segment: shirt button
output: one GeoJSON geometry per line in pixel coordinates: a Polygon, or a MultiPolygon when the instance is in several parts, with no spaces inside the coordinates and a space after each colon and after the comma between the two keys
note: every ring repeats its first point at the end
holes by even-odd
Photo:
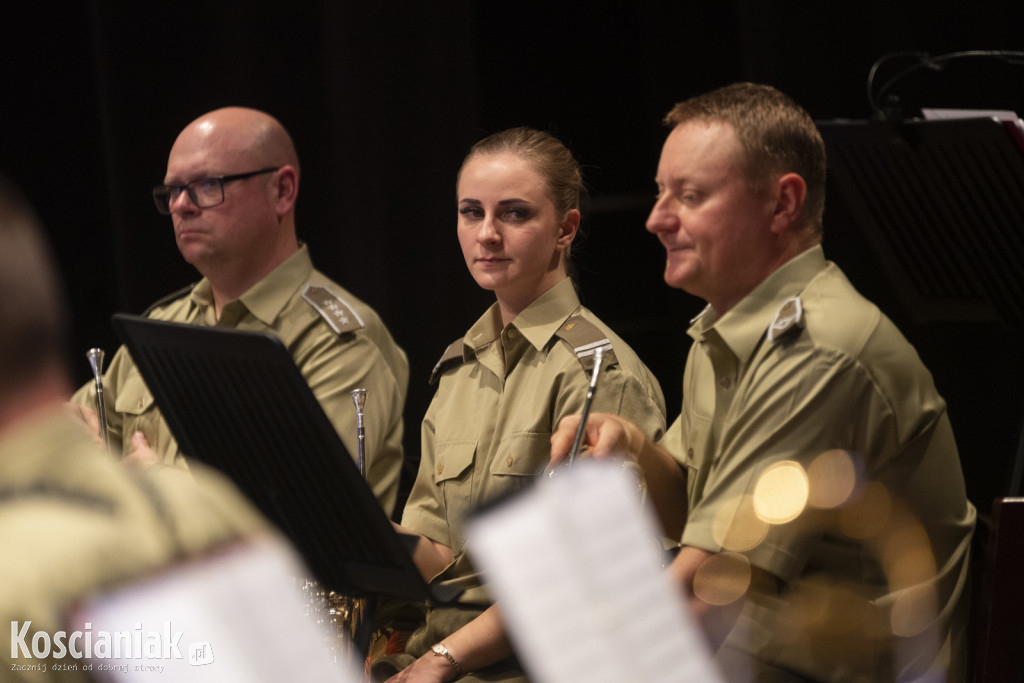
{"type": "Polygon", "coordinates": [[[510,454],[506,459],[506,465],[507,467],[511,467],[513,463],[513,458],[510,454]]]}
{"type": "Polygon", "coordinates": [[[444,468],[444,464],[442,463],[438,463],[437,467],[437,471],[438,475],[442,475],[444,468]]]}
{"type": "Polygon", "coordinates": [[[145,401],[143,398],[139,398],[137,402],[137,407],[138,409],[142,409],[145,405],[145,401]]]}
{"type": "Polygon", "coordinates": [[[719,381],[721,388],[728,390],[731,386],[732,382],[730,377],[722,377],[719,381]]]}
{"type": "Polygon", "coordinates": [[[517,331],[514,329],[509,329],[507,333],[508,338],[513,339],[515,339],[518,335],[517,331]]]}
{"type": "Polygon", "coordinates": [[[687,452],[688,457],[691,459],[693,458],[694,454],[694,449],[691,447],[690,447],[687,452]]]}

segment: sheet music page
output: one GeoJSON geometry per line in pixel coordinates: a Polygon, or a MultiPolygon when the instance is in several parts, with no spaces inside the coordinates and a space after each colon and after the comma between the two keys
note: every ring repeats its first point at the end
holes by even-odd
{"type": "Polygon", "coordinates": [[[308,614],[297,582],[310,574],[286,545],[263,539],[241,544],[208,557],[201,557],[93,599],[80,607],[67,619],[67,633],[79,633],[76,643],[84,658],[67,657],[62,663],[90,672],[97,681],[128,683],[134,681],[244,683],[295,681],[322,683],[361,683],[361,673],[355,664],[331,649],[339,635],[329,633],[316,615],[308,614]]]}
{"type": "Polygon", "coordinates": [[[500,605],[521,660],[533,679],[542,683],[621,683],[628,680],[649,683],[721,683],[721,679],[677,589],[671,584],[662,566],[664,555],[652,511],[642,504],[636,476],[617,462],[586,459],[539,482],[533,488],[477,515],[469,524],[468,546],[500,605]]]}

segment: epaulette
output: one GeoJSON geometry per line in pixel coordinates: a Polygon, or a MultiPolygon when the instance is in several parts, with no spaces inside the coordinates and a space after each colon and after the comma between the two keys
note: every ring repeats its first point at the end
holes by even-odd
{"type": "Polygon", "coordinates": [[[579,315],[574,315],[567,319],[556,332],[556,336],[569,344],[586,372],[592,372],[594,364],[594,352],[599,348],[603,348],[604,358],[603,368],[617,362],[611,342],[598,326],[579,315]]]}
{"type": "Polygon", "coordinates": [[[801,329],[805,325],[802,303],[799,297],[792,297],[783,302],[777,311],[767,331],[767,341],[773,342],[779,339],[792,329],[801,329]]]}
{"type": "Polygon", "coordinates": [[[152,311],[159,307],[163,306],[184,296],[190,293],[197,283],[192,283],[161,298],[151,304],[143,311],[142,316],[144,317],[148,317],[152,311]]]}
{"type": "Polygon", "coordinates": [[[307,285],[302,294],[303,299],[317,310],[334,331],[339,335],[357,330],[364,327],[364,323],[350,306],[327,288],[313,285],[307,285]]]}
{"type": "Polygon", "coordinates": [[[440,375],[447,370],[448,367],[461,363],[464,357],[463,354],[464,338],[459,338],[448,346],[442,356],[435,365],[430,374],[429,383],[434,386],[439,380],[440,375]]]}

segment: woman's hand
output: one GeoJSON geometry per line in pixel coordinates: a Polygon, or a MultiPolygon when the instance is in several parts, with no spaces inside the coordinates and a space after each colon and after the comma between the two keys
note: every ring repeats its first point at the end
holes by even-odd
{"type": "Polygon", "coordinates": [[[429,651],[400,672],[388,679],[386,683],[441,683],[455,679],[457,673],[445,657],[439,656],[429,651]]]}

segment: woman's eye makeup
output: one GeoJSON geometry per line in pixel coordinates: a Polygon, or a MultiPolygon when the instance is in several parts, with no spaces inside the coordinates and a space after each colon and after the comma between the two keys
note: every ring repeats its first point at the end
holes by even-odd
{"type": "Polygon", "coordinates": [[[513,220],[524,220],[530,217],[530,212],[528,207],[524,206],[511,206],[506,208],[505,212],[505,216],[513,220]]]}

